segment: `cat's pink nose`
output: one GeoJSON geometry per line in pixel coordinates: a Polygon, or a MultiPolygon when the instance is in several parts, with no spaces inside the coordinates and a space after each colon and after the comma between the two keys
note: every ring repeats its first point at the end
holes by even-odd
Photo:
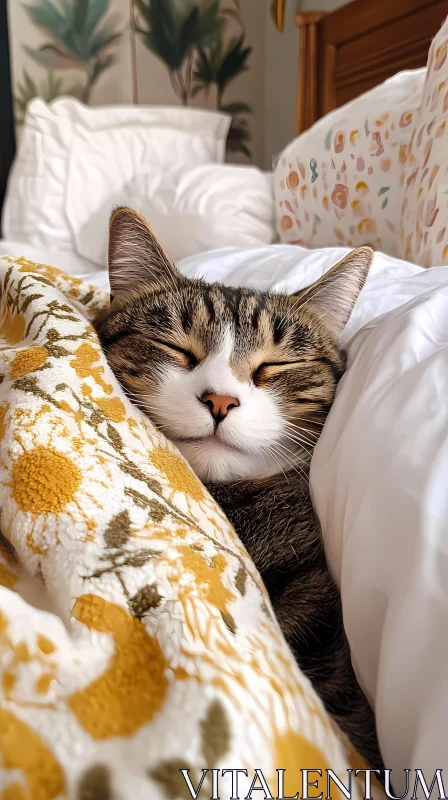
{"type": "Polygon", "coordinates": [[[216,423],[218,423],[226,417],[230,410],[239,406],[240,404],[238,399],[234,397],[214,394],[212,393],[204,393],[201,398],[201,401],[208,406],[210,412],[216,423]]]}

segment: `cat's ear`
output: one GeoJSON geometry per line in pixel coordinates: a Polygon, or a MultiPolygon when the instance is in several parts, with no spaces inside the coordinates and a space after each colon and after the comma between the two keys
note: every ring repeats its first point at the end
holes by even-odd
{"type": "Polygon", "coordinates": [[[328,271],[317,281],[309,287],[295,296],[301,299],[296,305],[297,310],[309,307],[319,312],[326,324],[334,330],[336,334],[340,334],[345,327],[360,293],[364,286],[374,257],[374,252],[369,246],[363,246],[352,251],[328,271]]]}
{"type": "Polygon", "coordinates": [[[173,279],[177,279],[179,274],[172,263],[147,223],[139,214],[130,208],[123,207],[115,210],[111,216],[109,228],[108,263],[111,295],[115,297],[121,292],[142,284],[155,286],[159,285],[166,286],[173,283],[173,279]]]}

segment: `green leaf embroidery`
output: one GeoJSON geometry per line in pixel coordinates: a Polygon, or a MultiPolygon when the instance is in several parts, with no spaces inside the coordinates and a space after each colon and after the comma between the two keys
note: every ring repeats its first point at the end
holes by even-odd
{"type": "Polygon", "coordinates": [[[78,784],[78,788],[76,796],[78,800],[111,800],[112,796],[110,781],[110,772],[107,766],[100,764],[95,764],[87,769],[81,776],[78,784]]]}
{"type": "Polygon", "coordinates": [[[235,586],[242,596],[244,596],[246,591],[246,584],[247,574],[245,569],[241,565],[236,575],[235,582],[235,586]]]}
{"type": "Polygon", "coordinates": [[[44,296],[41,294],[32,294],[27,296],[21,307],[21,313],[24,313],[32,301],[42,298],[44,296]]]}
{"type": "Polygon", "coordinates": [[[164,788],[168,800],[191,800],[191,795],[183,775],[180,771],[182,769],[188,769],[192,774],[192,767],[186,762],[173,759],[163,762],[149,772],[149,776],[164,788]]]}
{"type": "Polygon", "coordinates": [[[125,509],[114,516],[110,522],[104,534],[106,546],[110,548],[120,548],[126,543],[130,536],[130,519],[128,510],[125,509]]]}
{"type": "Polygon", "coordinates": [[[163,496],[161,485],[155,480],[145,475],[143,471],[133,463],[129,462],[119,462],[118,465],[121,470],[135,479],[144,482],[149,490],[150,490],[161,496],[163,496]]]}
{"type": "Polygon", "coordinates": [[[113,426],[109,423],[107,423],[107,435],[112,446],[116,451],[121,452],[123,448],[123,443],[122,439],[120,435],[113,426]]]}
{"type": "Polygon", "coordinates": [[[215,700],[208,706],[206,717],[200,723],[201,730],[202,748],[206,763],[209,769],[214,768],[226,754],[230,745],[230,729],[227,715],[224,707],[220,700],[215,700]]]}
{"type": "Polygon", "coordinates": [[[136,506],[142,509],[147,509],[149,506],[151,501],[143,495],[135,490],[128,487],[124,488],[124,493],[132,499],[136,506]]]}
{"type": "Polygon", "coordinates": [[[236,624],[232,616],[229,612],[220,609],[221,616],[225,625],[232,634],[235,634],[237,629],[236,624]]]}
{"type": "Polygon", "coordinates": [[[61,346],[49,343],[47,343],[46,348],[50,356],[57,358],[64,357],[71,355],[71,353],[67,350],[61,346]]]}
{"type": "Polygon", "coordinates": [[[158,592],[156,584],[146,585],[136,593],[133,597],[129,599],[129,604],[134,615],[139,619],[150,610],[158,607],[162,599],[158,592]]]}

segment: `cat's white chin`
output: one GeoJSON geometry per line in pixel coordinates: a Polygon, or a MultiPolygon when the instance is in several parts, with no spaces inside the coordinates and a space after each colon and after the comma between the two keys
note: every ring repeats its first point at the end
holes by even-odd
{"type": "Polygon", "coordinates": [[[174,442],[200,479],[207,483],[223,483],[236,480],[247,479],[274,474],[279,471],[278,461],[271,464],[271,459],[264,453],[246,452],[226,442],[215,434],[201,439],[195,439],[179,440],[174,442]]]}

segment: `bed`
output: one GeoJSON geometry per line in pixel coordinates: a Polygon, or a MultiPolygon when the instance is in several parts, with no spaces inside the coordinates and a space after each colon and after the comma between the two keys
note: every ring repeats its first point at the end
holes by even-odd
{"type": "Polygon", "coordinates": [[[430,43],[448,13],[447,0],[406,0],[391,3],[380,1],[371,4],[356,0],[331,13],[315,11],[299,13],[295,19],[300,32],[300,50],[298,82],[296,133],[302,133],[325,114],[357,97],[402,70],[413,69],[425,66],[430,43]]]}
{"type": "MultiPolygon", "coordinates": [[[[3,691],[0,785],[12,797],[47,798],[101,796],[172,798],[189,796],[181,767],[189,769],[196,787],[205,768],[204,786],[212,792],[211,774],[224,764],[251,768],[261,762],[266,776],[327,764],[339,774],[357,762],[295,666],[273,619],[253,566],[225,520],[181,459],[120,392],[88,325],[107,300],[107,218],[114,203],[138,204],[185,275],[293,292],[318,278],[347,251],[368,238],[377,251],[368,284],[344,332],[349,367],[312,459],[310,485],[333,573],[341,589],[345,624],[357,675],[376,712],[381,749],[396,791],[403,792],[402,769],[422,769],[430,786],[435,769],[448,769],[446,746],[446,550],[448,426],[446,407],[448,348],[448,271],[441,220],[447,218],[445,162],[437,163],[425,138],[432,126],[434,142],[443,144],[446,110],[444,75],[448,38],[432,54],[436,82],[427,96],[430,121],[418,125],[426,181],[438,187],[438,205],[420,206],[422,191],[403,141],[424,112],[428,47],[448,14],[448,0],[402,0],[391,3],[357,0],[330,14],[298,14],[301,41],[297,104],[297,132],[303,136],[286,147],[273,174],[222,164],[229,119],[190,109],[86,109],[64,98],[51,107],[35,99],[29,113],[31,141],[50,142],[59,169],[48,169],[44,147],[21,148],[12,171],[14,125],[9,76],[6,11],[0,12],[1,71],[0,188],[9,183],[0,253],[5,286],[0,327],[7,344],[0,353],[0,475],[2,504],[0,562],[0,662],[3,691]],[[103,181],[111,162],[126,172],[127,190],[103,181]],[[390,219],[402,213],[402,187],[410,188],[402,238],[390,219]],[[359,155],[367,140],[381,183],[367,176],[367,157],[359,155]],[[42,489],[37,502],[30,497],[29,478],[42,489]],[[387,120],[380,109],[389,96],[395,101],[387,120]],[[375,91],[367,119],[363,93],[375,91]],[[141,145],[143,127],[151,129],[150,147],[141,145]],[[142,176],[131,171],[147,159],[150,168],[142,176]],[[166,161],[153,165],[151,157],[170,151],[166,161]],[[127,128],[119,150],[115,149],[118,131],[127,128]],[[41,153],[37,173],[29,155],[41,153]],[[23,213],[31,196],[33,217],[23,213]],[[395,80],[398,70],[417,70],[395,80]],[[22,754],[35,750],[35,763],[22,754]],[[127,149],[139,158],[126,160],[127,149]]],[[[285,794],[294,794],[300,786],[286,782],[285,794]]]]}

